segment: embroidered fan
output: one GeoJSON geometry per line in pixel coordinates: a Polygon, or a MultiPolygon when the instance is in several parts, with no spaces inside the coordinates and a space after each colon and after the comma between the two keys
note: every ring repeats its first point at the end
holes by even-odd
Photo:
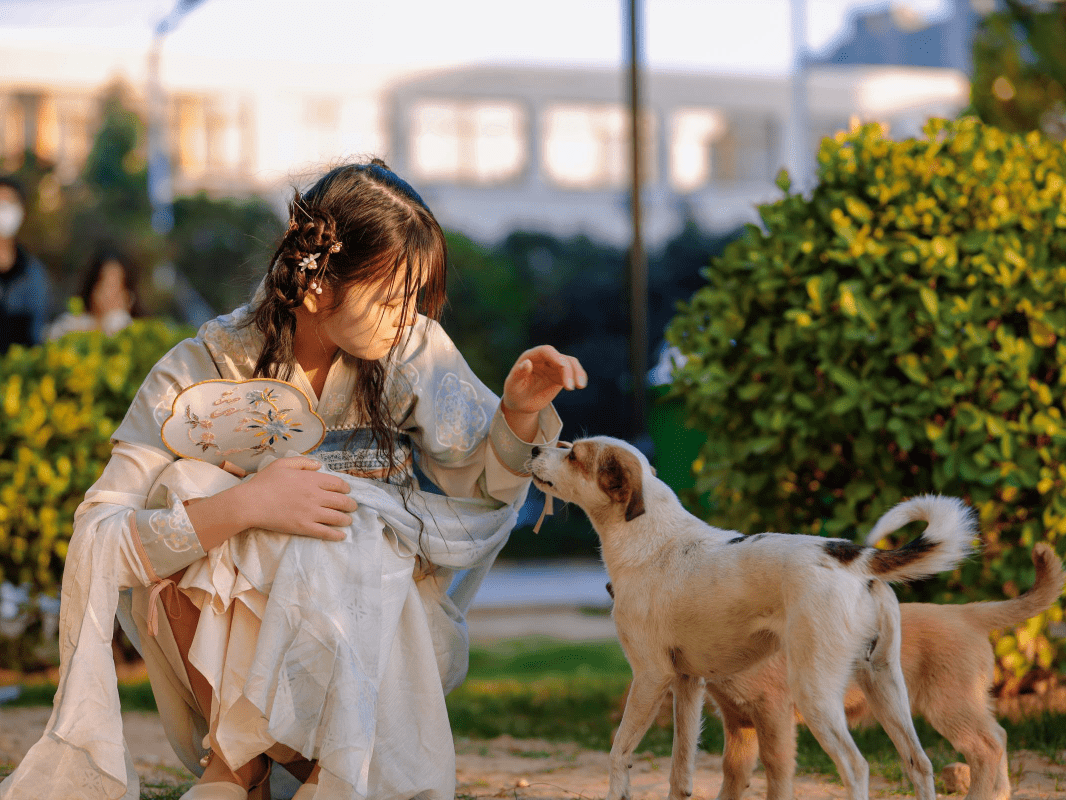
{"type": "Polygon", "coordinates": [[[219,465],[226,460],[248,471],[255,471],[259,458],[266,453],[281,457],[292,449],[304,454],[317,447],[325,436],[324,422],[314,411],[307,396],[295,386],[280,380],[266,378],[237,381],[219,379],[205,381],[186,388],[175,398],[170,417],[163,424],[161,433],[164,444],[176,455],[219,465]]]}

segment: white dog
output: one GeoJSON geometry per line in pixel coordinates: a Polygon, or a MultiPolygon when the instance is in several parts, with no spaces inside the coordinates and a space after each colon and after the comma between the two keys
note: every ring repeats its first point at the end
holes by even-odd
{"type": "MultiPolygon", "coordinates": [[[[684,510],[673,491],[657,478],[644,456],[629,443],[598,436],[555,448],[534,448],[531,468],[535,485],[546,493],[582,507],[596,529],[614,594],[613,615],[621,644],[634,673],[632,685],[611,752],[608,800],[628,797],[632,755],[658,710],[667,690],[673,690],[675,723],[670,800],[690,798],[705,681],[741,693],[736,679],[774,653],[784,653],[788,686],[800,714],[835,763],[850,800],[867,799],[869,767],[849,734],[843,699],[853,674],[868,698],[871,710],[893,740],[920,800],[935,799],[933,770],[915,734],[900,662],[900,614],[898,601],[886,581],[914,580],[952,568],[965,557],[976,534],[973,515],[959,500],[925,496],[895,506],[874,528],[883,535],[919,519],[929,524],[920,537],[900,549],[883,551],[842,540],[791,534],[742,535],[710,526],[684,510]]],[[[774,798],[792,798],[791,778],[787,775],[774,798]]]]}

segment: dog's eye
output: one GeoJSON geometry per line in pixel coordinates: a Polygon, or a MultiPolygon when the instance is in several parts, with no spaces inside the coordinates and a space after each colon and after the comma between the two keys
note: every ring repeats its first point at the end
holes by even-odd
{"type": "Polygon", "coordinates": [[[571,461],[576,461],[576,457],[573,450],[571,450],[568,454],[566,458],[566,460],[571,461]]]}

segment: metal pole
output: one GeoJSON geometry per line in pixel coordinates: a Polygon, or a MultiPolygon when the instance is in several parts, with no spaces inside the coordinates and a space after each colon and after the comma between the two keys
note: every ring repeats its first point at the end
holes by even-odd
{"type": "Polygon", "coordinates": [[[647,408],[645,378],[647,370],[648,324],[647,293],[648,280],[646,255],[643,247],[641,190],[643,181],[642,168],[643,157],[641,120],[642,100],[642,48],[643,8],[642,0],[627,0],[628,38],[627,44],[628,66],[628,90],[630,125],[630,188],[632,236],[629,254],[630,309],[631,323],[630,350],[633,396],[633,441],[647,443],[647,408]]]}
{"type": "Polygon", "coordinates": [[[166,35],[172,32],[182,18],[205,0],[178,0],[173,9],[158,23],[154,32],[148,60],[148,150],[148,186],[152,217],[152,227],[157,233],[164,235],[170,232],[174,226],[173,203],[173,189],[167,141],[166,97],[162,85],[160,74],[160,62],[162,46],[166,35]]]}
{"type": "Polygon", "coordinates": [[[791,104],[789,119],[788,149],[786,162],[790,173],[793,191],[804,192],[813,185],[809,133],[809,118],[807,84],[808,66],[806,47],[807,10],[805,0],[790,0],[790,21],[792,49],[791,104]]]}
{"type": "Polygon", "coordinates": [[[160,235],[165,235],[173,229],[174,222],[173,209],[173,191],[167,147],[166,101],[161,82],[159,62],[165,31],[162,22],[154,33],[148,63],[148,188],[151,211],[151,222],[153,230],[160,235]]]}

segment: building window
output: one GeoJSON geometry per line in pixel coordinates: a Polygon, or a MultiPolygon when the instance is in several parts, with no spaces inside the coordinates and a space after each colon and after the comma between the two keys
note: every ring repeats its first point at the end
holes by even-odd
{"type": "Polygon", "coordinates": [[[713,150],[716,141],[722,137],[727,127],[724,115],[718,110],[706,108],[683,108],[674,113],[671,118],[670,161],[670,179],[672,187],[679,192],[692,192],[708,185],[715,179],[713,150]]]}
{"type": "Polygon", "coordinates": [[[425,101],[415,105],[412,111],[412,164],[417,177],[430,181],[479,184],[496,184],[516,179],[527,163],[526,113],[518,104],[445,101],[425,101]]]}
{"type": "MultiPolygon", "coordinates": [[[[581,106],[575,105],[559,105],[548,109],[543,120],[544,136],[542,146],[544,167],[549,179],[560,187],[575,189],[620,188],[629,183],[629,111],[618,105],[581,106]]],[[[657,181],[656,157],[656,127],[654,114],[646,111],[643,117],[644,182],[657,181]]]]}

